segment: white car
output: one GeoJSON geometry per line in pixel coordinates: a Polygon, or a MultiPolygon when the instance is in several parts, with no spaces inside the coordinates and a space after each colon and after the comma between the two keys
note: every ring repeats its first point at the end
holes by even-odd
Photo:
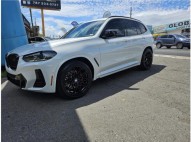
{"type": "Polygon", "coordinates": [[[86,94],[90,87],[92,81],[109,75],[135,66],[140,66],[143,70],[147,70],[152,66],[154,42],[152,36],[146,26],[141,21],[131,18],[119,16],[113,16],[108,18],[92,21],[79,25],[66,34],[63,39],[52,41],[30,44],[17,48],[6,55],[6,68],[8,80],[26,90],[34,91],[38,92],[55,93],[65,98],[73,99],[78,98],[86,94]]]}

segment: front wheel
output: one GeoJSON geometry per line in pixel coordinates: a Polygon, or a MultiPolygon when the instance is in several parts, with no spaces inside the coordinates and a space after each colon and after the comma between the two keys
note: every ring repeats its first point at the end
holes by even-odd
{"type": "Polygon", "coordinates": [[[141,61],[140,67],[142,70],[146,70],[150,69],[152,64],[153,58],[153,53],[151,49],[147,48],[143,53],[141,61]]]}
{"type": "Polygon", "coordinates": [[[83,96],[86,95],[91,85],[92,81],[92,74],[91,70],[88,65],[80,61],[71,61],[61,68],[59,71],[57,79],[57,94],[62,97],[68,99],[75,99],[83,96]]]}
{"type": "Polygon", "coordinates": [[[176,49],[182,49],[183,47],[183,43],[179,42],[181,43],[177,43],[176,47],[178,48],[176,49]]]}

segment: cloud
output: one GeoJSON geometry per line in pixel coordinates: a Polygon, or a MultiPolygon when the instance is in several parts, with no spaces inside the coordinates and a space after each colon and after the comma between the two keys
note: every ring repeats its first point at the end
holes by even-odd
{"type": "MultiPolygon", "coordinates": [[[[46,36],[61,36],[65,33],[62,30],[63,26],[66,30],[67,28],[67,31],[71,29],[72,27],[72,26],[69,22],[62,20],[57,19],[57,18],[52,17],[48,17],[46,18],[45,19],[45,32],[46,36]]],[[[41,18],[37,18],[36,21],[37,25],[39,25],[41,27],[41,18]]],[[[40,33],[42,33],[42,29],[40,28],[40,33]]]]}
{"type": "MultiPolygon", "coordinates": [[[[59,35],[63,33],[61,29],[63,27],[68,30],[72,27],[70,23],[75,20],[80,23],[86,21],[102,18],[104,11],[110,11],[112,15],[129,16],[130,7],[133,6],[133,17],[138,19],[149,25],[159,25],[189,19],[190,13],[189,1],[187,0],[144,0],[98,0],[61,0],[61,5],[62,9],[59,11],[45,10],[44,15],[45,13],[45,25],[46,35],[59,35]]],[[[40,10],[33,9],[33,20],[35,16],[38,22],[36,23],[41,27],[40,10]]],[[[29,19],[29,10],[26,8],[21,8],[26,17],[29,19]]]]}
{"type": "Polygon", "coordinates": [[[181,10],[182,9],[178,10],[171,10],[163,11],[161,10],[160,12],[155,10],[146,11],[139,13],[135,13],[133,16],[133,17],[138,19],[142,21],[146,24],[155,26],[158,25],[167,24],[180,21],[184,20],[188,20],[190,17],[190,9],[185,10],[181,10]]]}

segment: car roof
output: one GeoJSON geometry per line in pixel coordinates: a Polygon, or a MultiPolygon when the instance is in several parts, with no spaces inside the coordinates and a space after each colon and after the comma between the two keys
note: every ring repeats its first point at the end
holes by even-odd
{"type": "Polygon", "coordinates": [[[130,17],[122,16],[110,16],[109,18],[108,16],[108,20],[110,18],[122,18],[134,20],[141,22],[140,20],[130,17]]]}
{"type": "Polygon", "coordinates": [[[139,20],[134,18],[123,16],[111,16],[107,18],[102,18],[89,21],[85,22],[85,23],[89,22],[98,21],[106,21],[108,19],[123,18],[133,20],[143,23],[139,20]]]}

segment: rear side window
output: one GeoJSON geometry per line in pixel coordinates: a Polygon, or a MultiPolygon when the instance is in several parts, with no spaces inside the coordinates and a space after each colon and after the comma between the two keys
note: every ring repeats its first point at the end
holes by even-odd
{"type": "Polygon", "coordinates": [[[125,36],[129,36],[138,35],[138,33],[141,31],[138,31],[137,27],[136,22],[131,20],[126,19],[125,18],[123,22],[125,26],[125,36]]]}
{"type": "Polygon", "coordinates": [[[112,30],[117,32],[117,37],[121,37],[130,36],[139,35],[146,32],[147,31],[144,25],[143,24],[133,20],[127,19],[114,19],[110,21],[109,21],[104,30],[104,31],[107,30],[112,29],[112,30]]]}
{"type": "Polygon", "coordinates": [[[126,27],[125,30],[126,28],[126,36],[128,36],[139,35],[145,33],[147,30],[145,26],[141,23],[133,20],[125,19],[124,18],[124,23],[126,27]]]}
{"type": "Polygon", "coordinates": [[[137,25],[139,30],[140,30],[142,34],[146,32],[147,30],[145,26],[141,23],[140,22],[136,22],[137,25]]]}

